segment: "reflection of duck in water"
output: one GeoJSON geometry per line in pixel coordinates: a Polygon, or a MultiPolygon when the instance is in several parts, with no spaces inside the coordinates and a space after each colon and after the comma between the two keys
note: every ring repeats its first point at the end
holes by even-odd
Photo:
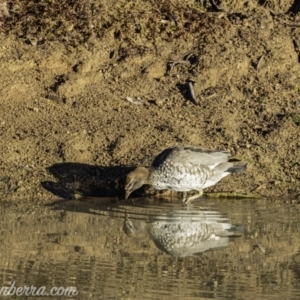
{"type": "Polygon", "coordinates": [[[161,190],[165,189],[185,192],[195,190],[200,193],[189,198],[182,201],[188,203],[204,194],[203,189],[214,185],[224,177],[232,173],[242,172],[246,169],[246,164],[235,164],[229,160],[229,154],[225,151],[216,151],[188,146],[175,146],[164,150],[156,157],[149,168],[139,167],[127,175],[125,186],[126,198],[133,192],[145,184],[150,184],[156,189],[161,190]]]}
{"type": "Polygon", "coordinates": [[[152,218],[149,222],[131,219],[130,219],[126,213],[124,224],[124,230],[127,235],[136,238],[148,238],[152,239],[157,247],[161,250],[171,255],[181,257],[192,256],[199,253],[210,250],[224,248],[228,246],[230,236],[241,236],[241,230],[225,221],[227,219],[221,218],[218,214],[211,212],[203,212],[197,216],[195,214],[191,215],[187,214],[187,211],[173,211],[171,214],[163,215],[152,218]]]}

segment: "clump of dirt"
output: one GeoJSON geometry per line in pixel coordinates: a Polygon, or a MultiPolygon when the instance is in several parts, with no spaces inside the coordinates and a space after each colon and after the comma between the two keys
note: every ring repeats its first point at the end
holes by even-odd
{"type": "Polygon", "coordinates": [[[116,182],[136,165],[148,165],[155,154],[170,145],[185,144],[228,150],[236,157],[248,163],[248,172],[226,178],[212,189],[219,191],[231,190],[240,193],[259,193],[266,196],[299,196],[300,164],[300,129],[300,92],[298,85],[300,74],[300,32],[299,7],[292,1],[280,1],[279,5],[270,1],[223,1],[222,5],[216,1],[202,3],[195,1],[103,1],[28,1],[2,1],[0,10],[2,26],[0,56],[1,105],[0,116],[0,142],[1,160],[0,191],[5,199],[49,199],[54,195],[113,195],[113,189],[121,189],[121,183],[112,184],[105,191],[104,181],[116,182]],[[193,85],[197,106],[192,100],[188,83],[193,85]],[[52,171],[59,164],[61,174],[69,172],[65,178],[52,171]],[[55,180],[59,181],[59,188],[55,188],[55,180]]]}

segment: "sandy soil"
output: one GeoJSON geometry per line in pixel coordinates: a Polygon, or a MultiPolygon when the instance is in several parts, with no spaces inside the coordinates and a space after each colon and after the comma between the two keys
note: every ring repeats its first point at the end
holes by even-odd
{"type": "MultiPolygon", "coordinates": [[[[238,193],[256,193],[267,196],[297,197],[300,192],[299,184],[300,176],[300,95],[299,82],[300,78],[299,49],[297,45],[300,41],[300,14],[294,16],[286,12],[297,8],[293,1],[285,0],[277,4],[267,0],[269,6],[260,5],[253,1],[223,1],[226,11],[203,13],[197,23],[200,29],[170,40],[141,37],[138,33],[131,37],[136,43],[110,35],[99,38],[91,36],[87,42],[73,47],[63,43],[54,41],[38,45],[27,43],[12,34],[0,36],[0,153],[0,193],[3,200],[47,202],[55,196],[71,198],[78,194],[86,196],[105,196],[118,194],[122,188],[118,180],[135,165],[149,165],[153,156],[166,147],[178,144],[186,144],[228,150],[235,156],[248,164],[247,172],[226,178],[211,190],[218,191],[234,191],[238,193]],[[187,83],[193,81],[197,105],[191,99],[187,83]],[[185,59],[188,63],[178,63],[170,70],[171,62],[185,59]],[[135,103],[128,101],[126,97],[131,97],[135,103]]],[[[177,21],[180,27],[180,17],[177,21]]]]}

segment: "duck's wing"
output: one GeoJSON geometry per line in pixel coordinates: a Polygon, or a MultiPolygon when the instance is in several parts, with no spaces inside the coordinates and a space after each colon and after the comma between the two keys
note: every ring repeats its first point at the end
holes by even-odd
{"type": "Polygon", "coordinates": [[[174,146],[176,147],[171,147],[164,150],[159,154],[157,156],[153,161],[151,165],[154,169],[160,166],[165,162],[170,161],[174,164],[191,164],[211,166],[215,166],[222,163],[227,162],[230,156],[228,152],[224,151],[219,151],[196,147],[190,146],[174,146]]]}

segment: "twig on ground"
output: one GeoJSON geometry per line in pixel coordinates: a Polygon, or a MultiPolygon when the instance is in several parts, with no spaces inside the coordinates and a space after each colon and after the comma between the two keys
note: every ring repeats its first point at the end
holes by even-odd
{"type": "Polygon", "coordinates": [[[259,71],[262,61],[264,57],[264,55],[262,55],[259,59],[257,64],[256,67],[256,71],[259,71]]]}
{"type": "Polygon", "coordinates": [[[189,89],[191,97],[192,100],[194,104],[198,105],[198,103],[196,99],[194,91],[192,82],[188,82],[189,89]]]}
{"type": "Polygon", "coordinates": [[[179,61],[170,62],[168,63],[169,67],[169,73],[168,71],[169,75],[172,71],[175,65],[179,64],[183,64],[190,65],[191,63],[187,60],[177,60],[179,61]]]}

